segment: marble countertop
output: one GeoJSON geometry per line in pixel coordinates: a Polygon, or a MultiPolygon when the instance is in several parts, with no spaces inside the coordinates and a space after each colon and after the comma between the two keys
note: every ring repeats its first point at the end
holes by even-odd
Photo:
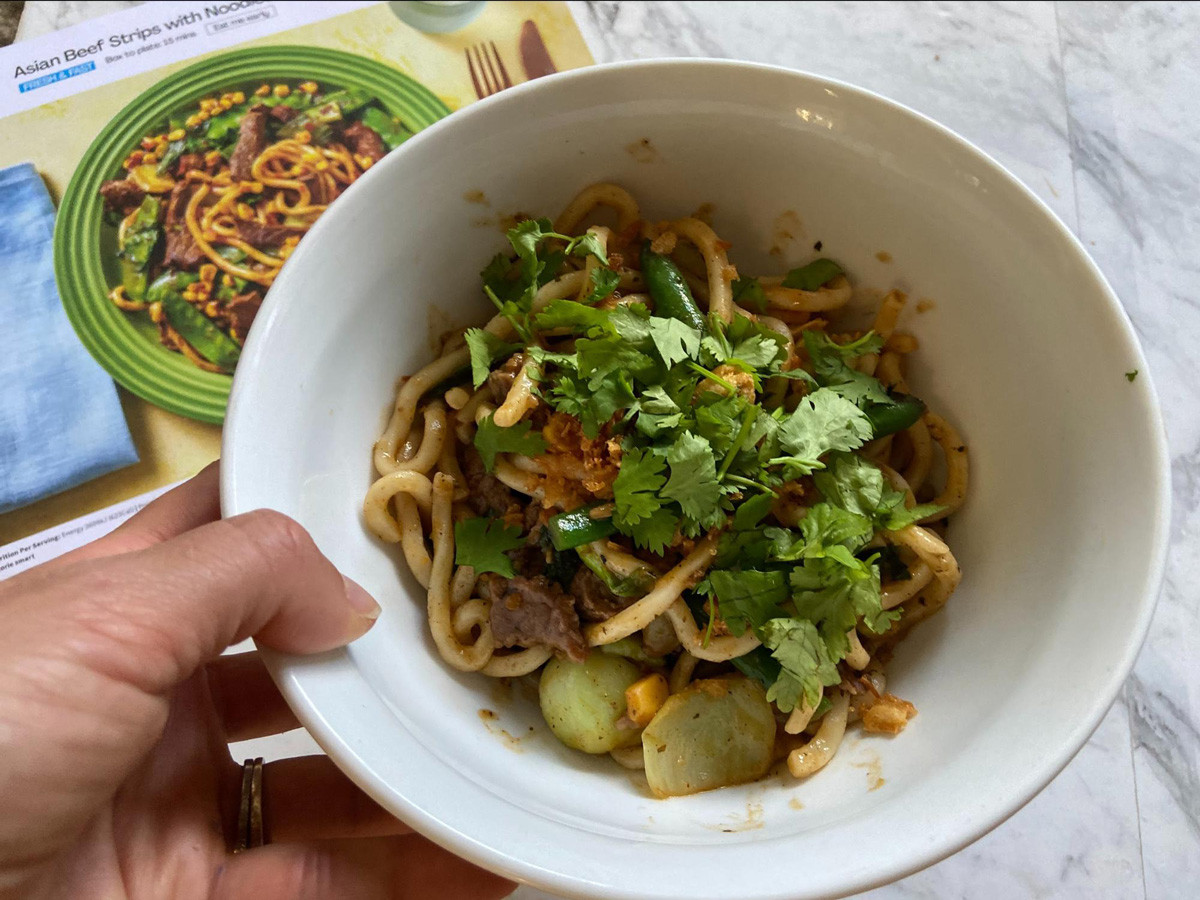
{"type": "MultiPolygon", "coordinates": [[[[1036,799],[990,834],[941,864],[862,897],[882,898],[1200,898],[1200,540],[1200,266],[1196,256],[1200,235],[1200,5],[1162,3],[831,3],[571,2],[571,7],[598,62],[661,56],[729,57],[783,65],[851,81],[905,103],[956,130],[1010,168],[1079,235],[1123,301],[1144,346],[1165,412],[1172,460],[1174,507],[1166,581],[1148,640],[1118,701],[1080,754],[1036,799]]],[[[27,2],[16,36],[22,39],[133,3],[27,2]]],[[[294,738],[257,751],[276,756],[307,745],[294,738]]],[[[549,895],[521,888],[516,900],[543,900],[549,895]]]]}

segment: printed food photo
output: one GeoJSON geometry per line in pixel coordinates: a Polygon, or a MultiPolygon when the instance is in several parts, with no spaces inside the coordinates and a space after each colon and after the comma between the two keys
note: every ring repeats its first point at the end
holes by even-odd
{"type": "Polygon", "coordinates": [[[418,131],[448,114],[450,109],[415,80],[379,62],[336,50],[285,45],[227,52],[189,66],[161,80],[120,110],[87,150],[64,194],[55,234],[56,273],[64,306],[83,344],[121,385],[158,406],[191,418],[218,423],[223,421],[232,375],[266,291],[314,222],[368,169],[418,131]]]}

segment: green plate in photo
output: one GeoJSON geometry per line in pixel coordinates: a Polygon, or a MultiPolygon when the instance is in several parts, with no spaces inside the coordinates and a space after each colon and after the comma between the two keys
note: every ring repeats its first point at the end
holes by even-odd
{"type": "Polygon", "coordinates": [[[106,222],[99,187],[104,181],[123,176],[122,162],[145,135],[160,131],[170,115],[193,110],[199,99],[240,89],[249,95],[264,82],[316,80],[324,91],[357,86],[377,96],[385,109],[415,133],[449,114],[451,110],[426,88],[395,69],[362,57],[334,50],[299,46],[272,46],[240,50],[202,60],[153,85],[119,112],[87,149],[64,194],[58,213],[54,239],[55,268],[58,290],[70,322],[93,357],[125,388],[157,406],[196,420],[221,424],[233,377],[199,369],[180,354],[168,350],[159,343],[158,332],[146,313],[124,313],[107,298],[110,289],[121,282],[116,256],[117,227],[106,222]]]}

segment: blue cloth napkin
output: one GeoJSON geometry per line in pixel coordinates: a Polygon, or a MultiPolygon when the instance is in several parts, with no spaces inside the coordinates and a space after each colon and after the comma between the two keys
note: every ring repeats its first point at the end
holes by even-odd
{"type": "Polygon", "coordinates": [[[27,163],[0,169],[0,425],[0,512],[8,511],[138,461],[113,382],[87,352],[72,329],[57,295],[53,266],[53,236],[55,212],[48,190],[33,165],[27,163]]]}

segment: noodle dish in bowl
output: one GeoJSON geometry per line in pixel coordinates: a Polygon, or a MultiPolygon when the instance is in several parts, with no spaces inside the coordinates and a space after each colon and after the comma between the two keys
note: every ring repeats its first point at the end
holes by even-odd
{"type": "Polygon", "coordinates": [[[329,756],[384,807],[457,855],[558,896],[612,900],[789,900],[843,896],[897,879],[957,851],[1013,814],[1065,766],[1109,708],[1134,660],[1154,606],[1169,519],[1166,447],[1145,360],[1117,299],[1076,239],[1032,193],[982,152],[932,121],[869,92],[816,76],[744,63],[678,60],[606,65],[536,80],[454,113],[369,168],[305,236],[271,285],[235,376],[223,446],[222,507],[227,516],[267,506],[297,519],[334,563],[381,602],[377,625],[348,648],[309,659],[266,654],[282,693],[329,756]]]}

